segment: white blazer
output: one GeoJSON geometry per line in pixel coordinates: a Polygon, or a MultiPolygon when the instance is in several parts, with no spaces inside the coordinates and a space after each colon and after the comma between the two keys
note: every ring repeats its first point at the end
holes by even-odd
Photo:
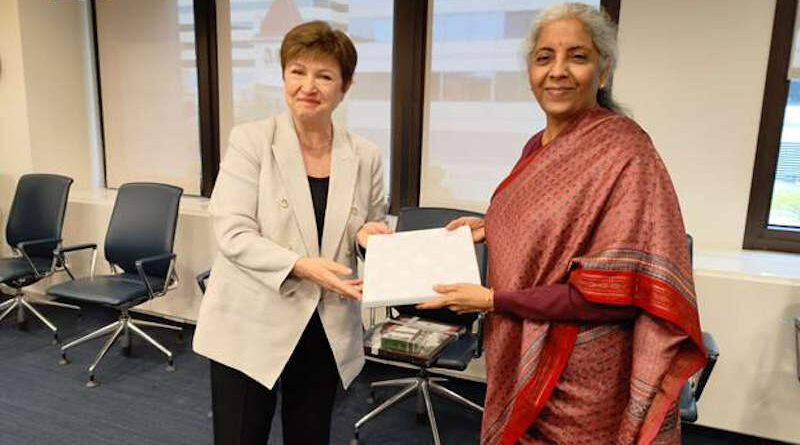
{"type": "Polygon", "coordinates": [[[292,118],[286,112],[276,117],[235,127],[231,133],[229,147],[221,166],[209,207],[219,250],[201,306],[192,346],[197,353],[241,371],[271,389],[285,366],[314,311],[318,311],[345,389],[359,373],[364,363],[360,302],[326,291],[308,280],[301,280],[289,273],[300,256],[325,257],[356,270],[356,259],[353,251],[356,232],[367,221],[379,221],[386,217],[381,156],[376,146],[338,126],[334,126],[331,159],[331,170],[322,242],[319,247],[310,188],[292,118]]]}

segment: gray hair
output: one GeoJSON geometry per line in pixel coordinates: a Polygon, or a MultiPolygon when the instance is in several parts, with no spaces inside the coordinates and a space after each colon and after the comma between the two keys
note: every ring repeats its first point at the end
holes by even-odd
{"type": "Polygon", "coordinates": [[[546,25],[561,20],[573,18],[579,20],[591,38],[600,57],[600,71],[608,69],[608,80],[605,87],[598,89],[596,98],[599,105],[612,111],[626,115],[625,109],[612,98],[610,82],[616,67],[618,53],[616,35],[617,27],[605,11],[582,3],[564,3],[554,5],[542,10],[532,25],[529,35],[527,52],[526,56],[528,67],[531,62],[531,57],[542,29],[546,25]]]}

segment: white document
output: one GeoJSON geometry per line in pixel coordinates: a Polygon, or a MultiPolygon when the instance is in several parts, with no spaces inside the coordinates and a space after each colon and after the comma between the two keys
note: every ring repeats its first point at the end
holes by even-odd
{"type": "Polygon", "coordinates": [[[387,306],[418,303],[430,300],[439,295],[432,289],[435,284],[469,283],[480,284],[480,277],[470,227],[462,226],[452,231],[442,228],[400,232],[388,235],[370,235],[364,267],[364,283],[362,295],[362,305],[366,307],[387,306]]]}

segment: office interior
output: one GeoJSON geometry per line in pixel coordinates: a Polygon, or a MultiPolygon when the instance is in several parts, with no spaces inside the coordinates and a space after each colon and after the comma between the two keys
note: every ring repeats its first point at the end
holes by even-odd
{"type": "MultiPolygon", "coordinates": [[[[669,171],[678,194],[687,231],[694,237],[694,274],[702,328],[714,334],[721,355],[700,402],[698,425],[784,442],[800,443],[800,382],[794,319],[800,315],[800,254],[743,247],[758,152],[776,11],[784,0],[620,0],[619,5],[619,62],[613,80],[613,93],[652,138],[669,171]]],[[[63,230],[64,244],[102,243],[118,185],[135,180],[186,181],[175,242],[180,285],[164,297],[142,304],[137,311],[171,321],[191,324],[196,318],[202,295],[192,277],[211,266],[216,249],[199,177],[198,140],[187,144],[168,117],[186,111],[184,104],[169,102],[168,88],[154,89],[149,97],[131,98],[114,85],[114,76],[145,76],[152,67],[123,65],[135,59],[119,58],[117,68],[96,63],[95,56],[105,50],[93,32],[145,40],[132,24],[116,34],[111,23],[92,25],[92,9],[107,0],[0,0],[0,213],[3,228],[19,177],[29,173],[56,173],[74,178],[63,230]],[[187,150],[168,161],[156,154],[122,150],[127,136],[145,147],[160,136],[187,150]],[[142,115],[149,131],[119,122],[131,115],[142,115]]],[[[502,134],[505,127],[527,126],[528,136],[541,129],[542,119],[528,90],[509,92],[496,85],[525,71],[518,36],[505,55],[476,70],[481,50],[487,58],[494,48],[482,40],[446,41],[436,51],[437,30],[427,33],[433,50],[428,53],[425,92],[430,98],[423,117],[422,152],[418,205],[485,211],[489,196],[462,191],[470,176],[483,176],[476,187],[490,190],[512,165],[527,136],[502,134]],[[436,128],[446,128],[479,145],[442,148],[449,138],[436,128]],[[481,149],[489,153],[507,145],[507,164],[481,157],[481,149]],[[494,76],[487,94],[481,78],[493,70],[507,74],[494,76]],[[448,84],[447,70],[471,74],[448,84]],[[515,94],[520,97],[495,106],[490,103],[515,94]],[[488,162],[494,173],[481,175],[488,162]]],[[[348,10],[355,18],[374,17],[390,24],[392,1],[376,1],[362,7],[355,1],[256,1],[216,0],[220,156],[224,156],[228,132],[235,123],[266,113],[242,104],[258,100],[258,85],[267,92],[270,73],[241,76],[247,86],[236,90],[236,67],[270,70],[264,55],[275,42],[267,36],[242,37],[248,10],[266,15],[271,6],[296,8],[302,18],[316,12],[334,22],[349,23],[348,10]]],[[[358,85],[360,70],[387,91],[386,98],[373,97],[364,90],[338,118],[389,151],[391,40],[375,32],[375,44],[362,52],[355,79],[358,85]]],[[[453,14],[486,13],[487,17],[540,8],[553,1],[428,1],[428,8],[453,14]]],[[[480,358],[458,377],[479,382],[486,378],[480,358]]],[[[194,2],[163,0],[175,14],[165,18],[173,24],[194,2]]],[[[31,292],[39,292],[65,277],[53,277],[32,287],[31,292]]],[[[87,273],[89,259],[75,258],[75,271],[87,273]]],[[[0,324],[0,335],[14,326],[7,321],[0,324]]],[[[2,255],[11,255],[10,247],[3,242],[2,255]]],[[[179,41],[179,53],[192,46],[179,41]]],[[[447,22],[430,19],[428,27],[447,22]]]]}

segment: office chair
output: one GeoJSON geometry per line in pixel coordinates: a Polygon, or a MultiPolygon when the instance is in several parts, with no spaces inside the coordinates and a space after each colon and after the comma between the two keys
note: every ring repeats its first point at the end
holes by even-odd
{"type": "Polygon", "coordinates": [[[56,326],[35,308],[32,304],[54,306],[76,310],[81,309],[77,306],[54,301],[34,300],[27,298],[22,289],[62,270],[69,271],[53,252],[61,243],[61,234],[69,190],[73,180],[64,176],[48,174],[27,174],[20,177],[12,203],[6,228],[6,238],[15,253],[12,257],[0,258],[0,282],[14,289],[14,294],[0,304],[0,321],[16,309],[19,326],[22,330],[27,327],[26,310],[30,312],[53,332],[54,343],[58,343],[58,332],[56,326]]]}
{"type": "Polygon", "coordinates": [[[210,277],[211,270],[210,269],[201,273],[196,276],[196,279],[198,286],[203,294],[205,293],[207,285],[208,280],[210,277]]]}
{"type": "MultiPolygon", "coordinates": [[[[120,312],[119,320],[61,346],[61,365],[69,364],[66,353],[68,349],[94,339],[111,334],[90,366],[87,387],[94,387],[98,384],[95,378],[95,369],[116,340],[122,335],[124,355],[129,355],[131,348],[131,333],[138,335],[167,356],[167,371],[174,371],[173,355],[170,351],[143,331],[143,327],[163,328],[178,331],[180,337],[181,327],[130,318],[129,309],[145,301],[159,297],[177,286],[178,278],[174,267],[176,255],[172,252],[182,189],[174,186],[151,183],[127,183],[119,188],[105,240],[104,253],[113,274],[94,276],[94,257],[89,278],[74,279],[48,288],[47,293],[58,298],[101,305],[114,308],[120,312]],[[117,274],[117,266],[122,271],[117,274]]],[[[67,253],[91,248],[95,258],[97,253],[97,244],[83,244],[55,250],[59,258],[67,253]]]]}
{"type": "MultiPolygon", "coordinates": [[[[681,420],[684,422],[693,423],[698,419],[698,413],[697,404],[719,356],[719,349],[711,333],[703,331],[702,335],[703,341],[707,354],[707,360],[706,365],[683,385],[679,394],[679,407],[681,420]]],[[[693,240],[691,235],[687,234],[687,241],[689,253],[690,266],[693,266],[693,240]]]]}
{"type": "MultiPolygon", "coordinates": [[[[400,391],[382,403],[356,422],[352,445],[359,444],[359,433],[364,424],[417,390],[417,420],[423,422],[426,415],[431,427],[434,443],[440,445],[440,439],[430,394],[432,392],[451,400],[458,402],[478,412],[483,412],[482,406],[441,385],[447,379],[430,375],[429,368],[439,368],[462,371],[467,367],[472,358],[480,357],[482,353],[483,314],[457,314],[445,308],[432,310],[418,310],[412,305],[387,307],[387,315],[391,315],[391,310],[402,316],[418,317],[430,320],[463,326],[467,332],[448,345],[427,363],[418,365],[410,361],[395,359],[406,364],[410,364],[418,368],[417,375],[413,377],[374,382],[370,384],[370,403],[374,402],[374,392],[376,388],[402,386],[400,391]],[[478,326],[476,332],[472,332],[476,321],[478,326]]],[[[399,212],[396,230],[401,231],[425,229],[442,227],[452,220],[462,216],[471,216],[482,217],[482,214],[461,210],[438,208],[404,208],[399,212]]],[[[485,283],[486,271],[486,250],[484,242],[475,246],[482,282],[485,283]]]]}

